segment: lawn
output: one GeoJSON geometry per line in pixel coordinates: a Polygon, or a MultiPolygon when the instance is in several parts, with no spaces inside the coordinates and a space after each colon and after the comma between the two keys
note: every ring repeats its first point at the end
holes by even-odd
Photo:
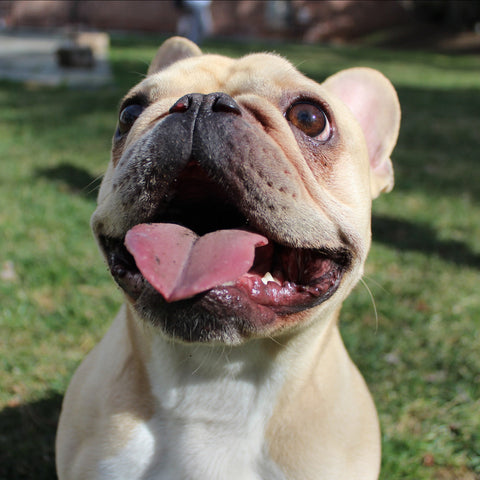
{"type": "MultiPolygon", "coordinates": [[[[382,480],[469,480],[480,479],[480,154],[480,58],[472,56],[452,56],[422,52],[282,44],[272,46],[210,42],[204,49],[236,56],[255,50],[273,49],[286,56],[306,74],[318,80],[342,68],[358,65],[377,67],[391,79],[398,91],[403,112],[400,140],[392,158],[397,172],[395,191],[374,201],[373,243],[364,278],[344,307],[341,325],[347,347],[371,388],[380,416],[383,435],[382,480]]],[[[159,41],[152,37],[113,37],[111,56],[116,81],[113,87],[94,90],[73,90],[0,83],[0,409],[0,479],[55,479],[53,443],[61,399],[76,365],[102,336],[122,299],[102,262],[89,229],[89,218],[95,207],[96,188],[107,163],[119,98],[142,77],[159,41]]]]}

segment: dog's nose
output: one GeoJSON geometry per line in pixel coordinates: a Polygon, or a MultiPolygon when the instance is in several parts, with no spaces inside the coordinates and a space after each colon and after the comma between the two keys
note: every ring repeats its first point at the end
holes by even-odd
{"type": "Polygon", "coordinates": [[[170,113],[183,113],[195,107],[217,112],[232,113],[237,115],[241,115],[241,110],[239,106],[233,98],[227,94],[222,92],[216,92],[205,95],[193,93],[185,95],[175,102],[175,103],[169,110],[170,113]]]}
{"type": "Polygon", "coordinates": [[[213,100],[212,109],[215,112],[220,112],[233,113],[241,116],[241,112],[240,108],[233,98],[227,94],[223,93],[216,93],[214,94],[209,94],[214,96],[213,100]]]}

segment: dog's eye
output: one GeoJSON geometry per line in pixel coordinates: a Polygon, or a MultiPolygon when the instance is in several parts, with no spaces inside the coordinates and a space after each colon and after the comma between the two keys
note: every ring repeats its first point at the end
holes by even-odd
{"type": "Polygon", "coordinates": [[[118,128],[121,134],[127,133],[140,115],[143,112],[144,108],[142,105],[136,104],[130,104],[121,110],[119,117],[119,121],[118,128]]]}
{"type": "Polygon", "coordinates": [[[290,107],[286,114],[287,120],[307,135],[322,141],[326,141],[330,136],[330,124],[324,111],[317,105],[307,102],[297,102],[290,107]]]}

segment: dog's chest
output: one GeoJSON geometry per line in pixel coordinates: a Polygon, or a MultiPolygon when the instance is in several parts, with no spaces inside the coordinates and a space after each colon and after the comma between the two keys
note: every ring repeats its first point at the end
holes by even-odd
{"type": "Polygon", "coordinates": [[[284,477],[279,468],[270,458],[264,437],[265,419],[255,413],[242,419],[242,412],[238,412],[237,418],[222,418],[221,411],[216,418],[202,417],[203,412],[199,411],[199,415],[191,418],[180,418],[173,415],[158,414],[147,422],[138,424],[132,431],[128,441],[115,456],[104,460],[100,469],[102,473],[101,478],[156,480],[223,480],[227,478],[231,480],[282,480],[284,477]]]}
{"type": "Polygon", "coordinates": [[[121,475],[111,478],[140,478],[144,480],[214,480],[218,479],[247,480],[284,479],[279,469],[270,458],[265,445],[259,445],[256,438],[243,436],[241,431],[236,436],[234,432],[217,431],[205,424],[172,426],[172,422],[160,420],[160,425],[147,424],[139,428],[131,442],[117,457],[119,463],[115,466],[120,467],[125,459],[130,463],[121,467],[121,475]],[[158,430],[164,433],[158,436],[158,430]],[[122,477],[127,471],[128,476],[122,477]],[[157,434],[152,433],[156,430],[157,434]]]}
{"type": "MultiPolygon", "coordinates": [[[[177,362],[169,368],[159,368],[156,361],[150,368],[150,378],[161,375],[162,381],[152,386],[154,395],[158,402],[155,414],[148,422],[139,423],[131,433],[128,442],[115,456],[104,463],[103,468],[116,470],[111,478],[123,478],[149,480],[218,480],[227,478],[233,480],[281,480],[285,478],[279,468],[270,458],[265,433],[267,422],[271,415],[273,386],[265,383],[256,372],[237,374],[243,366],[231,364],[229,374],[213,381],[199,370],[193,372],[186,363],[179,368],[177,362]]],[[[164,357],[160,362],[163,367],[171,363],[164,357]]]]}

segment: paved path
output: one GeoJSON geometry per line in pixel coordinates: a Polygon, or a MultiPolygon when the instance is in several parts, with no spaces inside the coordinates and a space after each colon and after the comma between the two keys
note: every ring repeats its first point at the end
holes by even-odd
{"type": "Polygon", "coordinates": [[[26,32],[16,32],[0,31],[0,79],[4,79],[51,86],[65,85],[73,87],[92,87],[105,85],[112,82],[111,70],[107,58],[97,58],[94,68],[62,68],[57,65],[56,56],[56,51],[66,40],[66,36],[59,34],[49,34],[26,32]]]}

